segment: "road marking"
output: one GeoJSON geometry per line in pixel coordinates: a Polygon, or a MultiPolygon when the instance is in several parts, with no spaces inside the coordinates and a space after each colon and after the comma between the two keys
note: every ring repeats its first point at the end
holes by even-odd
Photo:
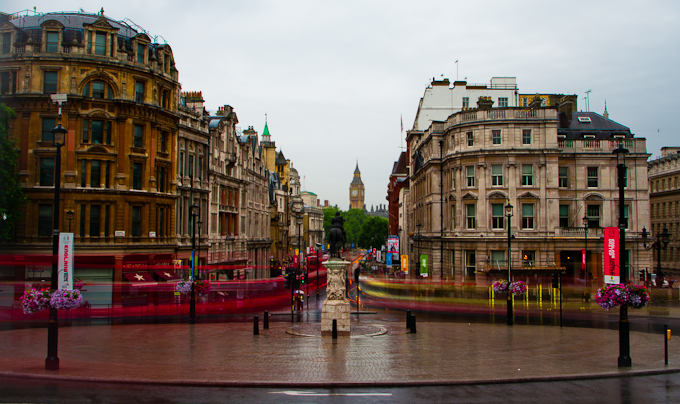
{"type": "Polygon", "coordinates": [[[392,396],[392,393],[318,393],[310,391],[278,391],[276,392],[268,392],[271,394],[282,394],[292,396],[392,396]]]}

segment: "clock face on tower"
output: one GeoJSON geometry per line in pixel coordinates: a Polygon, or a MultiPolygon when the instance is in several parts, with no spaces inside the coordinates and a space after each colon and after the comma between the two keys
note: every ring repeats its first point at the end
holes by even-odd
{"type": "Polygon", "coordinates": [[[352,190],[352,196],[357,196],[357,190],[355,189],[356,190],[352,190]]]}

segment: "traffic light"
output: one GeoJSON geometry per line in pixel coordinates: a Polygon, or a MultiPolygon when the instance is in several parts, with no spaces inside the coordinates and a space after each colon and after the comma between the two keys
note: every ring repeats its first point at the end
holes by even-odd
{"type": "Polygon", "coordinates": [[[559,288],[559,274],[556,273],[552,275],[552,288],[559,288]]]}
{"type": "Polygon", "coordinates": [[[306,283],[307,279],[307,273],[303,273],[300,278],[300,281],[303,286],[306,283]]]}
{"type": "Polygon", "coordinates": [[[290,273],[286,273],[284,276],[284,286],[286,289],[290,289],[291,285],[291,275],[290,273]]]}

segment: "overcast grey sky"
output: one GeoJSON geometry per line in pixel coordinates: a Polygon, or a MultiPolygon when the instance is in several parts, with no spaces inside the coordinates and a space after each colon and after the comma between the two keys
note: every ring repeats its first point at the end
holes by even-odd
{"type": "Polygon", "coordinates": [[[675,79],[680,61],[680,2],[676,1],[446,1],[152,1],[2,1],[1,10],[11,13],[35,6],[38,12],[76,11],[97,12],[103,6],[106,16],[115,20],[129,19],[155,36],[161,36],[173,49],[183,91],[202,91],[209,111],[226,104],[234,106],[242,129],[253,126],[261,135],[267,113],[271,138],[304,178],[303,187],[344,210],[349,208],[349,187],[357,160],[366,189],[366,206],[385,204],[388,177],[404,143],[399,120],[403,114],[404,132],[412,127],[419,100],[432,77],[456,79],[456,63],[459,59],[458,77],[472,83],[488,83],[492,76],[516,76],[520,93],[562,93],[579,95],[579,109],[585,109],[585,92],[590,89],[590,110],[602,114],[606,100],[610,118],[628,127],[638,137],[647,138],[647,151],[656,159],[662,146],[680,146],[676,104],[680,94],[680,81],[675,79]]]}

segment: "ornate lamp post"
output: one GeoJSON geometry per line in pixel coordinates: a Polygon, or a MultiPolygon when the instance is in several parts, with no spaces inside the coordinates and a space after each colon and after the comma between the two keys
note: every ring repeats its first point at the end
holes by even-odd
{"type": "MultiPolygon", "coordinates": [[[[651,246],[647,246],[646,242],[649,236],[649,234],[644,226],[641,235],[642,236],[645,249],[655,249],[657,252],[657,268],[656,272],[657,276],[657,280],[659,280],[659,277],[663,277],[663,274],[661,264],[661,250],[664,249],[665,250],[670,241],[671,234],[666,227],[663,230],[661,234],[657,234],[656,240],[651,246]]],[[[663,278],[660,279],[661,286],[663,286],[663,278]]],[[[659,286],[658,282],[656,286],[659,286]]]]}
{"type": "Polygon", "coordinates": [[[316,299],[318,303],[319,295],[319,284],[320,286],[319,279],[319,268],[320,264],[319,257],[319,251],[322,245],[321,243],[316,243],[316,253],[317,257],[316,262],[316,299]]]}
{"type": "Polygon", "coordinates": [[[192,235],[192,248],[191,271],[191,282],[190,305],[190,324],[195,324],[195,308],[196,300],[194,282],[195,284],[195,268],[196,258],[195,254],[196,242],[196,230],[197,218],[200,214],[199,206],[194,204],[190,206],[190,212],[192,235]],[[195,212],[199,210],[198,214],[195,212]]]}
{"type": "Polygon", "coordinates": [[[418,240],[417,249],[416,260],[417,264],[418,276],[420,276],[420,264],[421,266],[420,257],[421,246],[420,237],[420,230],[422,226],[420,222],[416,224],[417,230],[417,236],[418,240]]]}
{"type": "Polygon", "coordinates": [[[589,273],[588,275],[587,260],[588,251],[587,247],[588,235],[589,221],[586,215],[581,219],[584,227],[585,239],[585,247],[582,260],[583,264],[584,282],[586,289],[587,294],[588,283],[589,273]]]}
{"type": "MultiPolygon", "coordinates": [[[[508,263],[508,287],[511,282],[511,218],[513,215],[513,206],[509,202],[505,207],[505,214],[507,218],[507,229],[508,257],[507,256],[508,263]]],[[[507,325],[513,325],[513,307],[512,294],[508,289],[507,310],[507,325]]]]}
{"type": "Polygon", "coordinates": [[[66,211],[66,218],[68,221],[68,232],[71,233],[71,222],[74,218],[74,211],[71,209],[70,209],[66,211]]]}
{"type": "MultiPolygon", "coordinates": [[[[61,147],[65,145],[68,131],[61,125],[61,112],[59,115],[59,122],[56,127],[52,130],[53,136],[53,144],[56,148],[56,153],[54,171],[54,191],[53,214],[53,249],[51,280],[51,289],[55,291],[58,287],[58,265],[59,235],[60,209],[59,205],[60,201],[61,171],[61,147]]],[[[58,313],[56,308],[50,307],[49,311],[48,334],[48,351],[45,366],[45,370],[59,370],[59,359],[57,355],[58,347],[58,313]]]]}
{"type": "MultiPolygon", "coordinates": [[[[628,284],[628,273],[627,260],[625,246],[625,230],[626,224],[624,214],[624,198],[625,178],[624,176],[626,168],[625,163],[625,156],[629,151],[621,144],[613,151],[617,160],[617,176],[619,192],[619,216],[618,220],[619,234],[619,242],[620,284],[628,284]]],[[[620,309],[619,332],[619,348],[618,367],[632,367],[632,362],[630,355],[630,347],[629,330],[630,326],[627,313],[627,305],[621,305],[620,309]]]]}

